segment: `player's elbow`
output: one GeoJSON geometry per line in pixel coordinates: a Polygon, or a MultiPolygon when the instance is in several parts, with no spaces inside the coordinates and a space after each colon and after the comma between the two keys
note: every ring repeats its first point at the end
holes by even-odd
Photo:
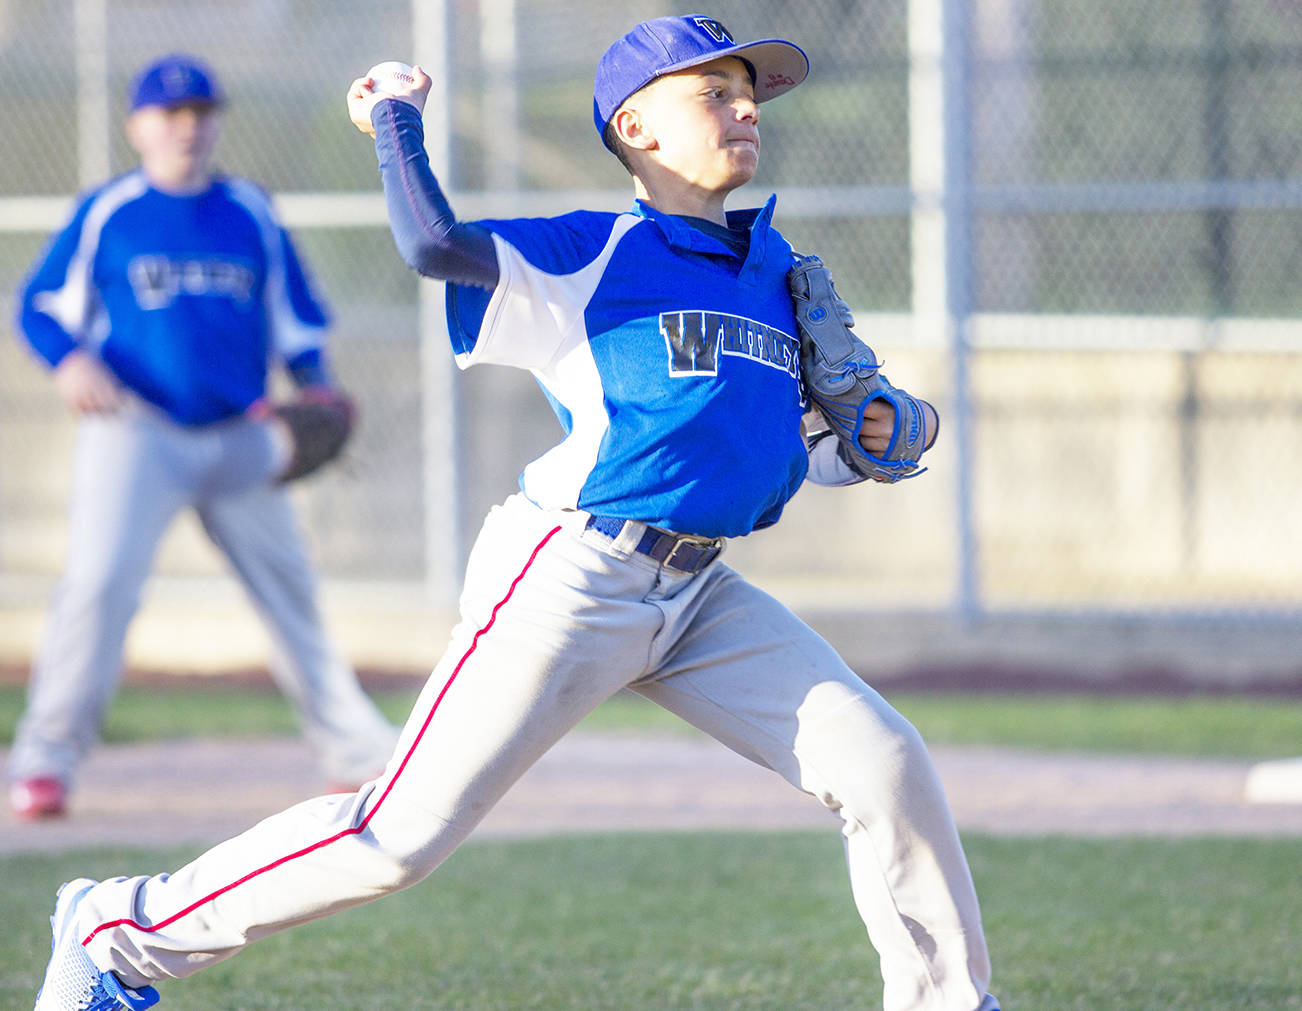
{"type": "Polygon", "coordinates": [[[406,231],[395,229],[393,235],[396,249],[403,262],[411,269],[425,276],[438,277],[437,271],[444,253],[439,245],[422,236],[406,231]]]}
{"type": "Polygon", "coordinates": [[[418,233],[395,231],[394,236],[398,252],[408,267],[425,277],[457,283],[474,285],[491,289],[497,284],[499,269],[495,251],[487,234],[477,235],[472,230],[455,227],[447,231],[434,230],[418,233]]]}

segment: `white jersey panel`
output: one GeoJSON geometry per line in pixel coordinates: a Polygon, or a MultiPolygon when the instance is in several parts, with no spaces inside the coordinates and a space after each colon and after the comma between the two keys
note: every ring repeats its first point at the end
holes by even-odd
{"type": "Polygon", "coordinates": [[[618,218],[601,253],[590,263],[570,275],[551,274],[530,266],[517,249],[494,235],[501,278],[487,309],[479,337],[471,351],[457,357],[461,368],[484,362],[527,366],[540,384],[570,414],[567,438],[524,468],[520,487],[532,501],[549,508],[576,508],[582,487],[597,464],[600,448],[609,426],[602,383],[585,328],[583,312],[601,280],[620,239],[642,219],[627,214],[618,218]]]}
{"type": "Polygon", "coordinates": [[[142,173],[134,172],[105,187],[94,199],[82,225],[76,250],[68,265],[64,284],[56,290],[37,293],[33,300],[34,308],[54,319],[65,332],[97,346],[107,334],[107,319],[102,319],[94,326],[96,315],[101,313],[93,283],[92,272],[95,256],[105,223],[123,205],[138,198],[146,192],[148,185],[142,173]]]}
{"type": "Polygon", "coordinates": [[[322,328],[302,321],[292,306],[280,228],[266,195],[259,187],[243,179],[229,179],[228,189],[233,199],[247,210],[258,225],[266,255],[267,271],[264,301],[268,317],[268,326],[273,348],[285,361],[305,351],[320,347],[322,328]]]}
{"type": "Polygon", "coordinates": [[[623,236],[643,219],[627,214],[617,217],[604,248],[596,258],[572,274],[551,274],[532,266],[516,248],[494,233],[493,239],[499,265],[499,280],[487,308],[473,349],[456,357],[461,369],[488,362],[541,371],[588,337],[583,324],[584,312],[623,236]]]}
{"type": "Polygon", "coordinates": [[[589,343],[585,340],[576,344],[546,373],[534,370],[535,377],[553,398],[565,405],[570,414],[571,428],[565,440],[525,467],[521,479],[521,488],[531,500],[546,508],[576,508],[583,485],[597,464],[601,445],[609,429],[609,421],[601,379],[589,343]]]}

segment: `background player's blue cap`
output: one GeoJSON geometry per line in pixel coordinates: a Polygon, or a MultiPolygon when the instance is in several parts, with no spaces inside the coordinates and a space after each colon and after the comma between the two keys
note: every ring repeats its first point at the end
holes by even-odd
{"type": "Polygon", "coordinates": [[[130,90],[130,112],[152,104],[168,108],[190,104],[218,105],[224,101],[224,94],[215,76],[209,68],[196,58],[183,54],[171,54],[162,57],[145,67],[133,79],[130,90]]]}
{"type": "Polygon", "coordinates": [[[809,59],[798,46],[784,40],[768,39],[738,45],[730,33],[718,20],[702,15],[660,18],[641,23],[610,46],[599,62],[594,83],[594,121],[599,134],[604,134],[606,126],[618,108],[628,97],[660,76],[726,56],[735,55],[747,63],[752,70],[757,104],[772,99],[794,88],[806,78],[809,70],[809,59]]]}

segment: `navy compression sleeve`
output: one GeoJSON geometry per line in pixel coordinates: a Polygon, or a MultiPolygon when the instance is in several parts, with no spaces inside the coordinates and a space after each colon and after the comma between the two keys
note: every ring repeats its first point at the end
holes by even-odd
{"type": "Polygon", "coordinates": [[[392,234],[402,258],[411,268],[428,277],[491,289],[495,288],[500,271],[490,231],[477,225],[458,222],[431,170],[424,143],[421,113],[408,102],[386,98],[375,105],[371,112],[377,152],[392,234]]]}

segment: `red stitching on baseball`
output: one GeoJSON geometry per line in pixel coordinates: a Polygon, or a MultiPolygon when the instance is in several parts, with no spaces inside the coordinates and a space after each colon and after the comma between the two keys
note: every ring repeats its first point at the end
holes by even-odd
{"type": "Polygon", "coordinates": [[[499,610],[507,603],[541,551],[563,527],[557,526],[550,530],[534,549],[521,571],[512,582],[505,595],[494,607],[486,624],[476,632],[469,647],[458,663],[433,704],[412,744],[386,788],[363,820],[356,826],[326,838],[259,868],[207,895],[169,917],[148,928],[130,919],[120,919],[103,923],[90,932],[81,942],[84,947],[103,930],[119,927],[127,927],[150,933],[163,929],[205,904],[262,874],[325,847],[342,838],[363,832],[381,807],[420,743],[436,711],[467,660],[475,650],[480,639],[493,626],[499,610]]]}

